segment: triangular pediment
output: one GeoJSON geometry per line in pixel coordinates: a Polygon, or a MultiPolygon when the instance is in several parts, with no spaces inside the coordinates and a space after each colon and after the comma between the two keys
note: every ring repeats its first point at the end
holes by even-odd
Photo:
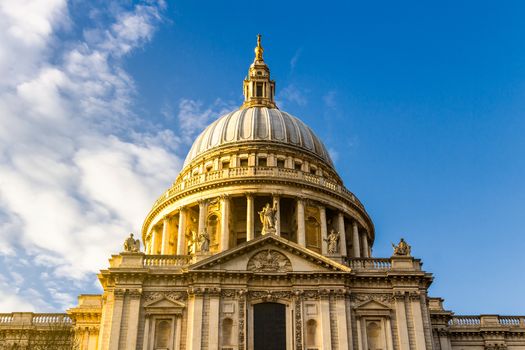
{"type": "Polygon", "coordinates": [[[189,266],[188,271],[209,270],[248,271],[258,273],[276,273],[299,272],[349,272],[350,268],[287,240],[275,235],[265,235],[240,245],[236,247],[212,256],[194,264],[189,266]]]}
{"type": "Polygon", "coordinates": [[[146,308],[152,308],[150,309],[161,308],[182,308],[186,306],[183,303],[176,301],[171,300],[165,297],[161,297],[161,298],[152,301],[145,305],[146,308]]]}
{"type": "Polygon", "coordinates": [[[356,307],[361,310],[390,310],[390,307],[389,307],[382,303],[378,301],[374,300],[371,300],[366,302],[356,307]]]}

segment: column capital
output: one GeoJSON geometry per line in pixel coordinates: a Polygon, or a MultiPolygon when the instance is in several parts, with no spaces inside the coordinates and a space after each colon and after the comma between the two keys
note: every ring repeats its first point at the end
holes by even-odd
{"type": "Polygon", "coordinates": [[[232,195],[226,194],[222,194],[218,197],[222,200],[228,200],[231,196],[232,195]]]}
{"type": "Polygon", "coordinates": [[[254,192],[244,192],[244,193],[247,199],[248,198],[253,198],[254,194],[254,192]]]}
{"type": "Polygon", "coordinates": [[[197,201],[199,205],[199,207],[202,206],[206,205],[208,203],[208,199],[201,199],[197,200],[197,201]]]}

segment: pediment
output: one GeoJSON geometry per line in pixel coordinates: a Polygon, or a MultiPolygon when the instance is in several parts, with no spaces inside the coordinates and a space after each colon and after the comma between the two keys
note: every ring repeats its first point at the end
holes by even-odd
{"type": "Polygon", "coordinates": [[[334,261],[294,243],[275,235],[265,235],[231,249],[212,256],[194,264],[188,267],[189,271],[210,270],[247,271],[257,273],[278,273],[299,272],[349,272],[350,268],[334,261]]]}
{"type": "Polygon", "coordinates": [[[357,306],[357,309],[364,310],[390,310],[390,307],[378,301],[374,300],[370,300],[370,301],[365,302],[357,306]]]}
{"type": "Polygon", "coordinates": [[[144,305],[145,308],[152,309],[177,308],[184,308],[185,306],[184,304],[178,301],[171,300],[165,297],[160,298],[152,301],[144,305]]]}

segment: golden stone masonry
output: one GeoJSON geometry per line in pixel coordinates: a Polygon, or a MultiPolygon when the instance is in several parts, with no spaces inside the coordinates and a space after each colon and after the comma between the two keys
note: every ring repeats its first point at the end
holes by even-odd
{"type": "Polygon", "coordinates": [[[277,108],[275,101],[275,83],[263,58],[263,49],[259,35],[254,60],[243,83],[244,101],[241,108],[219,117],[197,137],[187,156],[182,170],[171,187],[156,201],[144,221],[141,236],[144,247],[132,235],[124,241],[124,251],[111,257],[109,267],[97,275],[104,291],[102,295],[81,295],[77,306],[62,314],[13,313],[0,315],[0,344],[7,348],[15,343],[30,349],[30,344],[55,344],[39,348],[72,348],[86,350],[120,349],[139,350],[315,350],[424,350],[525,349],[525,316],[457,316],[443,308],[443,299],[427,296],[434,276],[422,270],[422,260],[412,257],[410,244],[402,240],[394,247],[392,257],[381,258],[371,257],[375,234],[373,223],[359,199],[344,186],[322,141],[299,119],[277,108]]]}

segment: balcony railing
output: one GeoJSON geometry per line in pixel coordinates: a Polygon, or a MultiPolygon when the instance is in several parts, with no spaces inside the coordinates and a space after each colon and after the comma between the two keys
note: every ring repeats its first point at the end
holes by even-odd
{"type": "Polygon", "coordinates": [[[371,270],[378,271],[390,270],[392,266],[391,265],[391,260],[388,258],[350,258],[346,260],[347,265],[352,269],[358,271],[362,271],[371,270]]]}
{"type": "Polygon", "coordinates": [[[15,324],[21,324],[44,325],[57,325],[55,324],[67,325],[72,324],[72,320],[67,314],[61,313],[42,313],[20,312],[16,312],[12,313],[4,313],[0,314],[0,325],[15,324]]]}
{"type": "Polygon", "coordinates": [[[514,327],[525,328],[525,316],[511,316],[489,315],[482,315],[466,316],[458,315],[451,318],[449,322],[449,326],[456,327],[461,327],[478,328],[486,326],[494,327],[495,326],[510,327],[514,327]]]}
{"type": "Polygon", "coordinates": [[[183,266],[188,265],[191,261],[192,257],[188,255],[145,255],[143,262],[144,267],[166,267],[183,266]]]}
{"type": "Polygon", "coordinates": [[[212,171],[202,174],[198,174],[184,180],[181,180],[173,185],[169,190],[156,201],[155,206],[164,200],[180,192],[209,182],[222,181],[229,179],[233,179],[241,177],[269,177],[291,179],[308,183],[344,195],[361,208],[363,207],[362,203],[349,191],[345,187],[333,180],[324,177],[294,169],[274,167],[235,167],[216,171],[212,171]]]}

